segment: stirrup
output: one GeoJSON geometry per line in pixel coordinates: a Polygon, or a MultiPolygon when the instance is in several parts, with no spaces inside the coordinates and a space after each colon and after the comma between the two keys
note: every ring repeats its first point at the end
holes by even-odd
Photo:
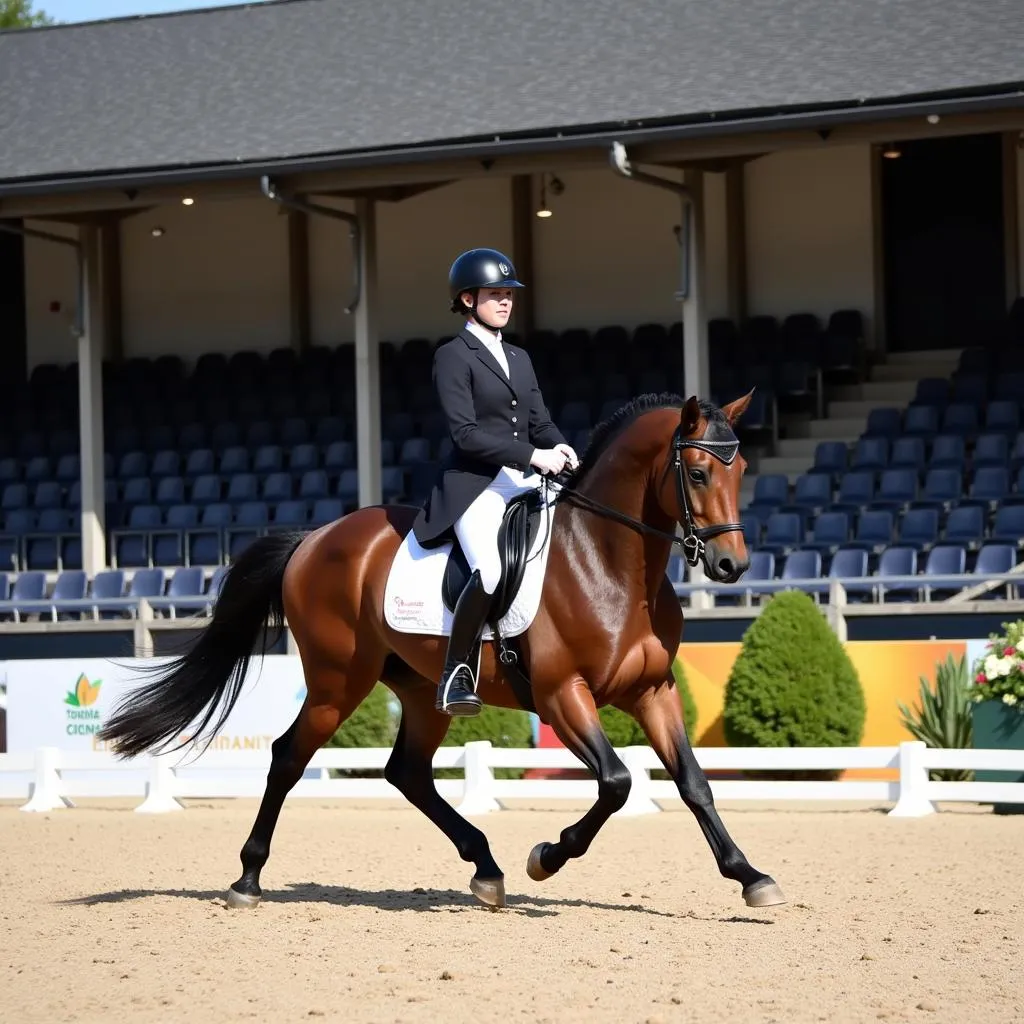
{"type": "Polygon", "coordinates": [[[458,664],[440,681],[435,702],[435,709],[454,717],[473,717],[482,711],[482,702],[475,691],[475,681],[471,668],[463,662],[458,664]]]}

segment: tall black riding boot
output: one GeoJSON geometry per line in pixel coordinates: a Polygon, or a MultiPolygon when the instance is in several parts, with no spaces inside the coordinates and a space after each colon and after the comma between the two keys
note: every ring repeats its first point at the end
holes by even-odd
{"type": "Polygon", "coordinates": [[[479,571],[474,571],[456,603],[446,659],[435,703],[436,709],[452,716],[470,717],[479,714],[483,704],[476,693],[474,673],[476,667],[469,664],[470,658],[476,656],[475,649],[480,640],[493,598],[482,586],[479,571]]]}

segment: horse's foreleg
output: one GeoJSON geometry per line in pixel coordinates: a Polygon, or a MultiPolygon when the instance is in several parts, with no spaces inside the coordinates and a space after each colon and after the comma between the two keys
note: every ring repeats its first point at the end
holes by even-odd
{"type": "Polygon", "coordinates": [[[403,677],[398,692],[403,708],[401,724],[394,748],[385,769],[385,778],[432,821],[454,844],[462,860],[474,863],[476,870],[470,882],[471,891],[485,904],[496,907],[505,906],[504,876],[491,854],[487,837],[463,817],[438,793],[433,777],[432,758],[447,733],[452,719],[434,709],[435,684],[424,678],[407,679],[403,677]]]}
{"type": "Polygon", "coordinates": [[[307,674],[307,697],[294,722],[272,745],[272,758],[265,791],[253,828],[240,853],[243,875],[228,889],[227,902],[230,907],[254,907],[261,901],[260,874],[269,856],[271,839],[286,796],[301,777],[312,756],[334,733],[339,726],[366,697],[375,683],[375,674],[365,673],[318,672],[307,674]]]}
{"type": "Polygon", "coordinates": [[[692,750],[686,731],[677,690],[667,683],[643,694],[633,708],[633,714],[674,781],[685,804],[694,815],[714,855],[721,874],[742,884],[745,902],[751,906],[768,906],[786,902],[780,888],[772,878],[753,868],[727,831],[716,810],[710,785],[692,750]]]}
{"type": "Polygon", "coordinates": [[[529,856],[527,870],[531,878],[540,881],[559,871],[569,859],[583,856],[607,820],[626,803],[632,780],[629,771],[617,756],[600,723],[593,697],[585,682],[579,679],[561,688],[546,701],[544,711],[554,731],[563,744],[581,759],[596,776],[598,783],[598,800],[580,820],[563,830],[557,843],[542,843],[535,847],[529,856]]]}

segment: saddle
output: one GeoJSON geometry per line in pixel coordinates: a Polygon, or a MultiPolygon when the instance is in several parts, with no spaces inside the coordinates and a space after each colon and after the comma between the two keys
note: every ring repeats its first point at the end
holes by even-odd
{"type": "MultiPolygon", "coordinates": [[[[506,508],[498,533],[498,547],[502,570],[499,584],[494,595],[487,619],[499,646],[499,657],[518,700],[525,710],[536,711],[529,680],[519,667],[522,661],[513,638],[502,638],[497,625],[510,608],[523,582],[528,556],[539,528],[543,504],[540,491],[532,490],[511,499],[506,508]]],[[[445,607],[452,613],[471,574],[471,569],[457,537],[453,543],[443,577],[442,598],[445,607]]],[[[471,653],[470,661],[478,661],[479,642],[471,653]]]]}

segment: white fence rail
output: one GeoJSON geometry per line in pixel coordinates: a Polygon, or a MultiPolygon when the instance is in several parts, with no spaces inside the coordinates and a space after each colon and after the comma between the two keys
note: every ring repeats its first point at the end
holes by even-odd
{"type": "MultiPolygon", "coordinates": [[[[897,777],[891,780],[851,779],[834,781],[711,779],[715,800],[778,801],[848,800],[893,803],[890,816],[915,817],[935,812],[935,802],[1024,803],[1024,782],[930,782],[929,769],[951,768],[1024,772],[1024,750],[934,749],[916,741],[889,747],[781,748],[697,747],[696,756],[703,769],[722,772],[748,770],[795,771],[838,769],[892,769],[897,777]]],[[[270,752],[224,754],[211,751],[191,761],[177,753],[122,762],[105,753],[73,753],[46,746],[28,754],[0,754],[0,799],[26,799],[22,811],[47,811],[74,806],[74,798],[141,797],[136,812],[159,813],[182,809],[182,798],[262,797],[270,752]]],[[[580,763],[567,749],[497,748],[484,741],[438,750],[432,767],[462,769],[463,779],[438,779],[438,791],[468,816],[499,810],[507,800],[594,800],[598,792],[594,779],[533,778],[508,780],[495,779],[495,768],[581,769],[580,763]]],[[[401,798],[401,794],[382,778],[331,778],[328,770],[383,770],[390,753],[389,748],[320,749],[290,796],[358,799],[401,798]]],[[[659,812],[659,804],[680,800],[673,782],[649,776],[662,765],[649,747],[629,747],[617,751],[633,776],[629,799],[619,814],[625,816],[659,812]]]]}

